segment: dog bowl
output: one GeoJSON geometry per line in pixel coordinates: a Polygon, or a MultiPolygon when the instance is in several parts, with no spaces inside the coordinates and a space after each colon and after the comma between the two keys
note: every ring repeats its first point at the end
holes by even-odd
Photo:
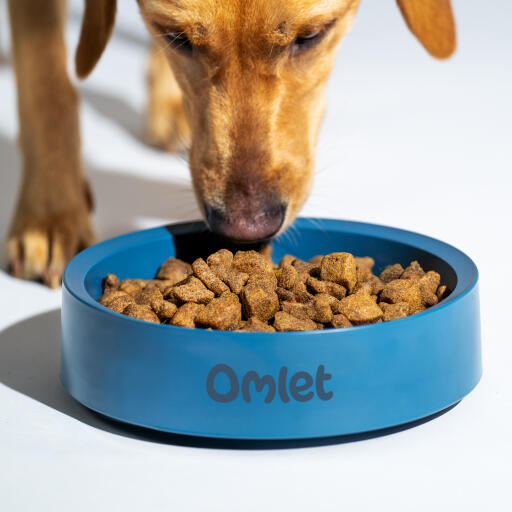
{"type": "Polygon", "coordinates": [[[411,317],[378,324],[339,329],[290,333],[241,333],[192,329],[148,323],[112,312],[96,302],[101,294],[102,278],[111,271],[122,279],[131,277],[152,278],[160,264],[171,255],[187,258],[199,247],[206,255],[215,250],[202,222],[186,223],[142,231],[105,241],[80,253],[68,265],[63,280],[61,380],[71,396],[89,408],[120,421],[163,431],[206,437],[250,439],[297,439],[357,433],[399,425],[432,415],[463,399],[481,379],[480,329],[476,266],[467,255],[443,242],[411,232],[370,224],[334,220],[301,218],[296,221],[290,234],[272,242],[275,261],[288,252],[306,260],[318,254],[342,251],[374,257],[377,273],[386,264],[400,262],[403,266],[416,259],[427,269],[439,271],[452,293],[437,305],[411,317]]]}

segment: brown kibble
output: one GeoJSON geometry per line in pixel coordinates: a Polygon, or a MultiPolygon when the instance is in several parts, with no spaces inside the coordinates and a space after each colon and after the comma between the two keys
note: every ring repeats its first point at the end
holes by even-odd
{"type": "Polygon", "coordinates": [[[439,302],[448,296],[450,292],[446,285],[440,285],[436,293],[439,302]]]}
{"type": "Polygon", "coordinates": [[[246,317],[256,317],[264,321],[267,321],[272,318],[279,308],[279,300],[276,293],[264,287],[257,283],[252,283],[245,286],[241,293],[241,299],[246,317]]]}
{"type": "Polygon", "coordinates": [[[289,290],[292,289],[297,280],[298,275],[297,271],[293,265],[287,265],[280,268],[277,272],[278,273],[277,278],[278,286],[289,290]]]}
{"type": "Polygon", "coordinates": [[[104,292],[117,290],[119,287],[119,280],[117,276],[114,274],[111,273],[107,274],[103,281],[103,290],[104,292]]]}
{"type": "Polygon", "coordinates": [[[395,304],[380,303],[382,304],[382,310],[384,311],[383,320],[388,321],[395,319],[403,318],[409,315],[410,308],[408,302],[399,302],[395,304]]]}
{"type": "Polygon", "coordinates": [[[263,273],[256,273],[249,275],[249,280],[248,278],[247,284],[257,284],[263,288],[269,291],[275,291],[277,287],[277,279],[274,272],[265,272],[263,273]]]}
{"type": "Polygon", "coordinates": [[[172,288],[173,295],[181,302],[192,302],[204,304],[208,303],[212,299],[214,298],[214,293],[210,290],[197,278],[193,276],[189,276],[186,280],[172,288]]]}
{"type": "Polygon", "coordinates": [[[249,278],[249,274],[230,268],[226,272],[224,281],[228,284],[232,292],[238,295],[247,282],[249,278]]]}
{"type": "Polygon", "coordinates": [[[134,296],[142,289],[146,282],[141,283],[141,280],[131,279],[126,279],[121,282],[119,286],[119,290],[127,293],[132,296],[134,296]]]}
{"type": "Polygon", "coordinates": [[[292,265],[296,270],[299,274],[306,274],[307,277],[313,268],[315,268],[315,265],[297,258],[293,261],[292,265]]]}
{"type": "Polygon", "coordinates": [[[206,327],[210,327],[214,329],[225,330],[236,329],[241,319],[241,305],[238,296],[229,292],[220,298],[214,298],[207,304],[205,308],[200,311],[195,320],[199,324],[206,327]]]}
{"type": "Polygon", "coordinates": [[[214,292],[216,295],[220,295],[224,293],[229,292],[229,287],[222,281],[217,277],[207,264],[202,258],[198,258],[192,263],[192,268],[196,276],[205,284],[207,288],[214,292]]]}
{"type": "Polygon", "coordinates": [[[414,279],[422,277],[425,273],[423,269],[419,264],[417,261],[412,261],[409,265],[404,271],[402,275],[401,274],[401,279],[408,279],[412,278],[414,279]]]}
{"type": "Polygon", "coordinates": [[[140,305],[147,305],[151,307],[154,311],[159,308],[160,304],[163,300],[163,295],[157,287],[146,287],[139,291],[134,297],[136,303],[140,305]]]}
{"type": "Polygon", "coordinates": [[[416,280],[410,279],[397,279],[388,283],[382,291],[380,295],[380,301],[395,303],[402,302],[408,302],[410,309],[410,314],[413,314],[423,310],[424,308],[422,304],[420,289],[416,280]]]}
{"type": "Polygon", "coordinates": [[[348,319],[351,323],[358,325],[370,323],[374,323],[384,315],[381,309],[369,295],[363,294],[354,294],[346,297],[340,301],[341,311],[348,319]]]}
{"type": "Polygon", "coordinates": [[[296,301],[304,303],[308,303],[313,299],[313,295],[308,292],[305,283],[297,281],[294,286],[292,290],[296,301]]]}
{"type": "Polygon", "coordinates": [[[332,321],[333,314],[331,309],[330,300],[328,295],[324,293],[319,293],[321,294],[316,295],[313,301],[313,309],[314,313],[311,319],[318,322],[325,323],[332,321]]]}
{"type": "Polygon", "coordinates": [[[120,290],[116,290],[112,291],[108,291],[103,294],[98,300],[99,303],[105,306],[106,306],[108,302],[118,297],[127,296],[127,295],[131,297],[127,292],[120,290]]]}
{"type": "Polygon", "coordinates": [[[373,258],[366,256],[368,257],[354,257],[356,268],[365,268],[371,271],[372,271],[373,268],[375,264],[375,262],[373,258]]]}
{"type": "Polygon", "coordinates": [[[171,281],[171,286],[182,281],[186,278],[192,273],[192,269],[191,265],[179,259],[172,257],[170,257],[162,264],[157,273],[156,278],[171,281]]]}
{"type": "Polygon", "coordinates": [[[233,260],[233,253],[226,249],[220,249],[220,250],[210,255],[207,259],[207,263],[211,268],[220,266],[227,268],[231,267],[233,260]]]}
{"type": "Polygon", "coordinates": [[[253,250],[248,251],[238,251],[233,258],[233,267],[242,272],[249,274],[260,272],[272,272],[273,270],[271,263],[263,256],[259,253],[253,250]]]}
{"type": "Polygon", "coordinates": [[[161,320],[169,320],[173,317],[177,310],[177,306],[169,301],[162,300],[158,307],[155,311],[161,320]]]}
{"type": "Polygon", "coordinates": [[[309,264],[310,263],[316,267],[321,267],[321,263],[323,259],[324,256],[322,255],[317,255],[315,256],[309,260],[309,264]]]}
{"type": "Polygon", "coordinates": [[[405,270],[399,263],[384,268],[379,276],[373,275],[374,259],[369,257],[355,257],[349,253],[341,252],[315,257],[307,262],[289,255],[283,256],[279,267],[257,251],[239,251],[234,255],[225,248],[210,255],[206,260],[199,258],[191,265],[171,257],[159,268],[159,279],[125,279],[120,283],[114,274],[107,275],[103,281],[104,291],[98,302],[114,311],[155,322],[155,314],[158,321],[179,326],[249,332],[295,331],[380,323],[414,314],[434,305],[451,292],[445,285],[441,285],[440,274],[432,270],[425,273],[417,261],[412,261],[405,270]]]}
{"type": "Polygon", "coordinates": [[[321,266],[321,277],[323,280],[330,281],[340,284],[346,288],[350,293],[356,284],[357,280],[356,267],[354,257],[349,253],[340,252],[327,255],[323,258],[321,266]]]}
{"type": "Polygon", "coordinates": [[[248,321],[245,322],[243,326],[239,326],[238,331],[245,332],[275,332],[275,328],[268,324],[255,317],[251,317],[248,321]]]}
{"type": "Polygon", "coordinates": [[[420,289],[422,301],[425,306],[432,306],[438,303],[438,298],[436,292],[439,286],[440,282],[440,274],[434,271],[430,271],[426,273],[419,279],[418,284],[420,289]]]}
{"type": "Polygon", "coordinates": [[[285,289],[280,287],[277,287],[276,292],[280,301],[282,302],[285,301],[295,301],[296,298],[294,292],[285,289]]]}
{"type": "Polygon", "coordinates": [[[284,255],[281,260],[279,264],[279,267],[282,267],[292,265],[296,258],[294,257],[296,256],[288,255],[284,255]]]}
{"type": "Polygon", "coordinates": [[[349,327],[353,326],[353,325],[347,317],[343,314],[337,314],[332,317],[331,323],[332,327],[337,328],[342,328],[349,327]]]}
{"type": "Polygon", "coordinates": [[[109,301],[105,304],[109,309],[118,313],[123,313],[124,309],[129,305],[134,303],[134,299],[130,295],[126,294],[127,295],[119,296],[115,297],[109,301]]]}
{"type": "Polygon", "coordinates": [[[281,306],[281,310],[297,318],[302,319],[311,319],[314,314],[314,308],[311,303],[306,304],[302,303],[294,302],[282,302],[281,306]]]}
{"type": "Polygon", "coordinates": [[[293,316],[283,311],[280,311],[275,314],[274,324],[274,328],[278,331],[286,332],[287,331],[297,331],[316,330],[317,326],[315,322],[309,319],[300,319],[293,316]]]}
{"type": "Polygon", "coordinates": [[[127,306],[122,313],[130,317],[149,322],[160,323],[158,316],[155,314],[149,306],[132,303],[127,306]]]}
{"type": "Polygon", "coordinates": [[[172,318],[170,322],[172,325],[184,327],[192,328],[196,327],[195,321],[197,317],[206,306],[202,304],[199,304],[190,302],[185,304],[178,308],[176,312],[172,318]]]}

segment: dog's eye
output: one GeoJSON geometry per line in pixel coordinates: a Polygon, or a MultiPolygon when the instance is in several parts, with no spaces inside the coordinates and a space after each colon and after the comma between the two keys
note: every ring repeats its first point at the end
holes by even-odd
{"type": "Polygon", "coordinates": [[[168,43],[168,45],[186,55],[192,55],[194,51],[194,46],[185,34],[186,33],[176,30],[171,30],[168,28],[163,27],[155,23],[155,26],[168,43]]]}
{"type": "Polygon", "coordinates": [[[293,42],[290,48],[291,54],[294,56],[299,54],[320,42],[334,23],[335,19],[328,24],[318,28],[315,28],[303,34],[298,35],[293,42]]]}

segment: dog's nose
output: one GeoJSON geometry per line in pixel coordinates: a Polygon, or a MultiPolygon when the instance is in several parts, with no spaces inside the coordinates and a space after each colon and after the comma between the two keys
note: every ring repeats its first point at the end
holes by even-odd
{"type": "Polygon", "coordinates": [[[207,221],[211,230],[215,233],[235,242],[257,242],[269,239],[277,233],[283,224],[285,218],[286,208],[285,204],[276,202],[272,202],[254,211],[241,212],[225,210],[225,211],[215,208],[205,203],[205,209],[207,221]]]}

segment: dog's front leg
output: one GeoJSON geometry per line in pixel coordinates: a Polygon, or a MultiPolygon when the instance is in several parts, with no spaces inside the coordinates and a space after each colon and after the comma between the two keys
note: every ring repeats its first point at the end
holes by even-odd
{"type": "Polygon", "coordinates": [[[89,215],[91,200],[81,166],[77,94],[69,78],[66,67],[66,51],[64,39],[65,3],[61,0],[9,0],[14,67],[17,81],[20,140],[23,159],[23,172],[18,200],[7,242],[8,261],[14,275],[29,279],[41,279],[52,287],[58,286],[66,263],[75,253],[92,242],[93,236],[89,215]]]}

